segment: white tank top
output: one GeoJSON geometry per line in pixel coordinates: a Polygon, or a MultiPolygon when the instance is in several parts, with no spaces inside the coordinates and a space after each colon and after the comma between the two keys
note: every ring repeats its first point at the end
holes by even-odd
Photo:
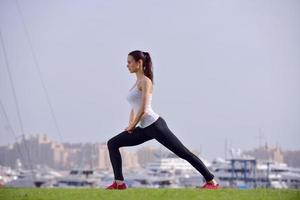
{"type": "MultiPolygon", "coordinates": [[[[149,102],[147,106],[146,104],[146,111],[144,115],[141,118],[137,125],[143,128],[144,128],[150,125],[156,121],[159,117],[159,116],[157,113],[153,111],[151,104],[152,100],[152,95],[150,92],[149,102]]],[[[140,108],[142,99],[142,91],[139,90],[136,83],[136,85],[134,88],[130,89],[126,98],[131,105],[134,111],[135,116],[136,115],[140,108]]]]}

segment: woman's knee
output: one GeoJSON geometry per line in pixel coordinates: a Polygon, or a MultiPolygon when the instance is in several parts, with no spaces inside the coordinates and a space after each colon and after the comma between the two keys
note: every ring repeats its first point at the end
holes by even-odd
{"type": "Polygon", "coordinates": [[[112,149],[116,147],[115,140],[114,136],[113,138],[111,138],[107,141],[107,145],[108,149],[112,149]]]}
{"type": "Polygon", "coordinates": [[[109,149],[114,148],[112,149],[119,148],[120,148],[125,141],[126,143],[126,140],[129,140],[125,138],[129,136],[126,132],[128,131],[124,131],[120,133],[114,136],[107,141],[107,145],[109,149]]]}

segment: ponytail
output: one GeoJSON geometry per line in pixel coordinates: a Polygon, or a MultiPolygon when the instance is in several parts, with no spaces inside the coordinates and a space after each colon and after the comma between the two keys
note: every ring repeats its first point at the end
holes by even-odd
{"type": "Polygon", "coordinates": [[[144,74],[153,82],[153,77],[152,62],[150,55],[148,52],[143,52],[144,56],[144,60],[143,69],[144,74]]]}

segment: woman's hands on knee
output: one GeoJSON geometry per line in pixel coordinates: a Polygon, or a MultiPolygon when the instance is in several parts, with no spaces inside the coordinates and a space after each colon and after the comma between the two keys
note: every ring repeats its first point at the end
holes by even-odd
{"type": "Polygon", "coordinates": [[[135,128],[135,126],[132,126],[130,123],[124,130],[128,132],[130,135],[132,133],[135,128]]]}

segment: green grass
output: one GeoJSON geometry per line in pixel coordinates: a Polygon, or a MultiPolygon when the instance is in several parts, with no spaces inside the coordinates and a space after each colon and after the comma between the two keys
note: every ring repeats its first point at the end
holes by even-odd
{"type": "Polygon", "coordinates": [[[115,200],[119,199],[126,200],[154,200],[169,199],[176,200],[174,199],[185,200],[183,199],[191,200],[195,199],[212,200],[264,200],[274,199],[281,200],[300,200],[300,190],[292,189],[253,189],[249,190],[239,189],[203,190],[195,188],[182,188],[178,189],[162,188],[155,189],[139,188],[130,188],[126,190],[115,190],[93,189],[88,189],[80,188],[82,189],[42,188],[0,188],[0,200],[73,200],[115,200]]]}

